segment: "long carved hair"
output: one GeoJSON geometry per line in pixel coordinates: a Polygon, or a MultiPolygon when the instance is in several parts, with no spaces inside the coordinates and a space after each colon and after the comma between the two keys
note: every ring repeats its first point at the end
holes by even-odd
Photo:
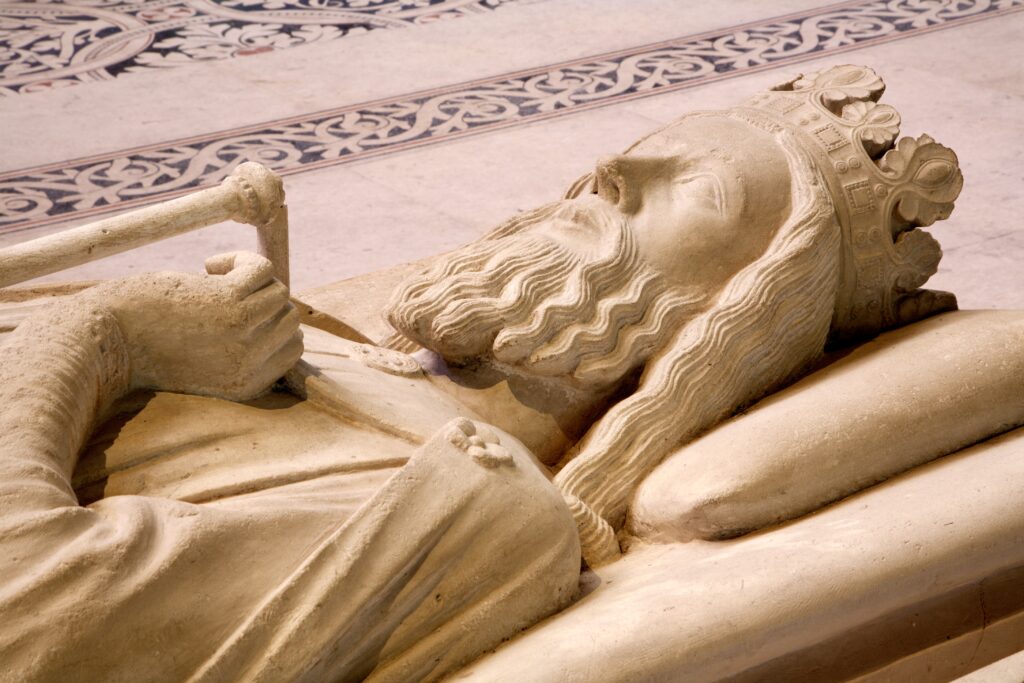
{"type": "Polygon", "coordinates": [[[682,327],[672,340],[649,359],[635,393],[612,407],[585,436],[555,480],[576,514],[587,560],[603,552],[587,545],[614,543],[613,529],[621,526],[629,500],[642,479],[673,450],[745,405],[792,379],[822,353],[829,332],[839,278],[841,233],[827,188],[812,161],[783,130],[772,131],[787,154],[792,176],[792,209],[789,219],[777,232],[763,256],[734,276],[707,310],[682,327]]]}

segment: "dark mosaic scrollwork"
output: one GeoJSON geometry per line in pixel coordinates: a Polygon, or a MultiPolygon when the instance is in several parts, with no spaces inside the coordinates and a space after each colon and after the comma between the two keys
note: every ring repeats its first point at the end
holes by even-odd
{"type": "Polygon", "coordinates": [[[834,6],[736,28],[532,70],[489,81],[402,96],[382,103],[344,107],[295,120],[215,133],[180,143],[172,142],[129,153],[116,153],[0,175],[0,232],[22,230],[71,218],[147,203],[217,183],[243,161],[256,160],[284,174],[353,161],[450,138],[541,119],[696,84],[939,29],[1024,9],[1024,0],[875,0],[834,6]]]}
{"type": "Polygon", "coordinates": [[[114,78],[123,73],[178,66],[189,62],[228,59],[324,41],[380,28],[395,28],[454,18],[490,10],[514,0],[70,0],[38,1],[22,0],[18,2],[0,2],[0,95],[13,95],[114,78]]]}

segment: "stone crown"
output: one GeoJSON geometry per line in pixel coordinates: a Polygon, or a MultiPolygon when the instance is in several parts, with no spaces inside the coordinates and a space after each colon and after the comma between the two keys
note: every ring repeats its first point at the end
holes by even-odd
{"type": "Polygon", "coordinates": [[[919,228],[949,217],[963,181],[955,153],[927,136],[897,139],[901,117],[892,106],[876,103],[886,88],[881,78],[868,67],[844,65],[806,76],[798,76],[752,98],[739,109],[744,113],[767,118],[794,131],[816,160],[830,187],[844,238],[843,273],[833,324],[833,338],[844,339],[869,335],[907,321],[906,309],[927,292],[918,290],[936,270],[942,253],[937,240],[919,228]]]}

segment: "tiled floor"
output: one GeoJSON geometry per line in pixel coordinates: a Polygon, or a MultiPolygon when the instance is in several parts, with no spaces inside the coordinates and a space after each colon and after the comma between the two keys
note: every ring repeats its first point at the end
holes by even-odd
{"type": "Polygon", "coordinates": [[[141,0],[59,0],[54,2],[0,3],[0,42],[8,53],[0,62],[0,95],[37,92],[115,78],[123,74],[173,68],[195,62],[236,58],[349,37],[384,28],[398,28],[453,19],[494,9],[510,0],[141,0]]]}
{"type": "MultiPolygon", "coordinates": [[[[870,64],[890,86],[884,100],[901,110],[904,134],[930,133],[959,154],[967,183],[952,218],[933,229],[947,253],[931,286],[956,290],[964,307],[1024,307],[1024,233],[1016,224],[1024,202],[1019,193],[1024,174],[1023,0],[855,0],[832,5],[813,0],[698,2],[671,0],[560,0],[493,2],[268,2],[277,12],[329,5],[336,12],[404,6],[410,13],[457,12],[460,20],[423,22],[400,31],[372,31],[283,50],[218,52],[219,59],[187,62],[173,69],[115,69],[117,76],[34,93],[28,86],[0,101],[0,247],[215,182],[246,158],[261,160],[286,174],[292,229],[293,284],[300,289],[447,249],[472,238],[514,212],[554,198],[601,155],[619,151],[637,137],[688,110],[726,106],[791,74],[846,62],[870,64]]],[[[253,243],[247,228],[228,226],[212,228],[67,272],[55,279],[102,277],[161,268],[196,269],[209,254],[253,243]]],[[[211,17],[217,6],[204,1],[151,0],[129,6],[135,15],[147,8],[201,7],[211,17]]]]}

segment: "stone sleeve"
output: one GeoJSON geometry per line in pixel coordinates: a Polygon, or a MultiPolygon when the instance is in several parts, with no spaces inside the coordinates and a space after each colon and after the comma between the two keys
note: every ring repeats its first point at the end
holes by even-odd
{"type": "Polygon", "coordinates": [[[0,424],[4,437],[0,454],[0,682],[124,680],[278,681],[308,678],[347,679],[371,674],[379,681],[436,679],[567,604],[575,596],[580,558],[574,523],[559,495],[518,444],[503,448],[479,435],[467,420],[446,428],[422,448],[354,514],[345,508],[347,482],[340,474],[202,505],[152,497],[119,495],[81,507],[68,483],[77,453],[92,424],[129,384],[128,356],[114,320],[81,297],[22,324],[0,352],[0,424]]]}
{"type": "Polygon", "coordinates": [[[22,323],[0,347],[0,432],[4,438],[0,450],[0,518],[6,526],[20,516],[78,504],[69,482],[77,455],[94,422],[129,386],[130,362],[115,317],[84,297],[76,297],[71,301],[58,303],[22,323]]]}

